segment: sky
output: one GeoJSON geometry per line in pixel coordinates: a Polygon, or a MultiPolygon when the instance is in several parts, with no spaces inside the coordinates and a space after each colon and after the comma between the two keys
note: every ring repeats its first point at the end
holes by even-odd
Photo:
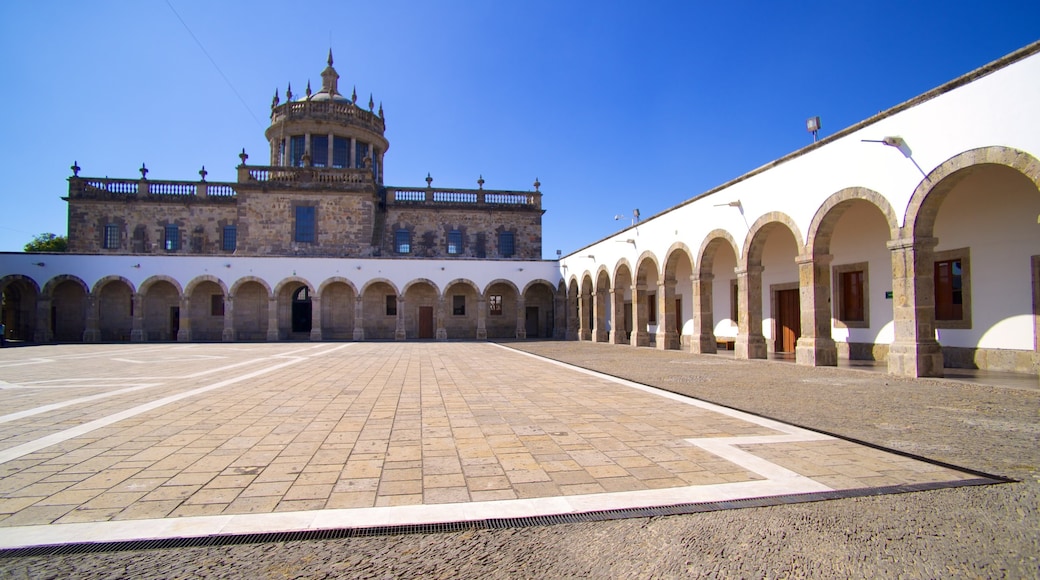
{"type": "Polygon", "coordinates": [[[86,177],[137,178],[144,162],[150,179],[195,181],[203,165],[210,181],[233,181],[243,147],[256,166],[270,163],[265,135],[274,91],[301,94],[309,80],[315,91],[331,47],[342,91],[383,104],[390,147],[385,157],[384,183],[397,187],[422,187],[429,172],[434,187],[475,188],[481,175],[486,189],[531,190],[537,177],[543,194],[543,258],[566,255],[628,226],[635,207],[645,219],[811,143],[805,119],[820,115],[823,138],[1040,39],[1040,1],[945,0],[847,2],[565,1],[339,1],[319,3],[153,0],[75,2],[40,0],[0,3],[0,89],[7,102],[1,109],[0,251],[18,251],[39,232],[67,232],[67,181],[74,161],[86,177]]]}

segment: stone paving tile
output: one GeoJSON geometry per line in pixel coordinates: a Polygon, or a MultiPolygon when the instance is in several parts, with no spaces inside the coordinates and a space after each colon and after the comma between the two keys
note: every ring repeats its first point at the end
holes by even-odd
{"type": "MultiPolygon", "coordinates": [[[[111,395],[10,421],[0,428],[0,452],[123,412],[134,411],[125,418],[0,462],[0,527],[38,524],[472,502],[612,493],[763,480],[762,476],[689,442],[697,439],[779,435],[771,427],[568,370],[490,344],[470,343],[282,343],[250,345],[168,345],[97,347],[75,357],[52,356],[47,363],[5,367],[5,381],[23,388],[0,391],[0,404],[10,412],[35,409],[93,394],[111,395]],[[176,403],[150,408],[154,401],[174,395],[185,396],[176,403]],[[76,377],[95,381],[90,389],[76,388],[76,377]],[[47,388],[33,388],[48,379],[47,388]]],[[[737,445],[739,449],[838,489],[968,479],[973,476],[838,440],[737,445]]]]}

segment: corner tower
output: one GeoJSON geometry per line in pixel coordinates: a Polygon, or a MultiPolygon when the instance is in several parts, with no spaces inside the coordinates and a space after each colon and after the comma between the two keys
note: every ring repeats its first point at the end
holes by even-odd
{"type": "Polygon", "coordinates": [[[309,81],[303,96],[294,96],[290,84],[285,93],[286,102],[282,103],[276,90],[271,107],[271,125],[264,134],[270,145],[270,166],[358,169],[370,169],[375,184],[383,184],[383,158],[389,146],[385,136],[385,121],[381,104],[377,112],[373,110],[375,103],[370,95],[367,111],[358,105],[356,90],[348,97],[340,93],[338,86],[339,75],[333,66],[333,56],[330,48],[326,68],[321,72],[322,84],[320,90],[312,93],[309,81]]]}

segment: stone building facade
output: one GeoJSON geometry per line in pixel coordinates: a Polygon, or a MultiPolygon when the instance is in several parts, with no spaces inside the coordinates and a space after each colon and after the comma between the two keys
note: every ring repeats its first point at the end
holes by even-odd
{"type": "Polygon", "coordinates": [[[388,149],[382,105],[376,112],[371,97],[366,111],[357,101],[356,93],[348,97],[340,93],[330,50],[320,90],[312,92],[309,82],[302,97],[287,89],[284,103],[276,93],[271,105],[271,124],[265,133],[271,148],[269,166],[247,165],[248,155],[243,150],[236,183],[207,183],[204,167],[197,181],[151,181],[143,164],[138,179],[82,178],[76,165],[69,180],[68,209],[69,252],[89,254],[115,254],[426,258],[462,258],[536,260],[541,258],[541,193],[536,179],[534,191],[484,190],[480,179],[478,189],[435,189],[428,177],[426,187],[391,187],[383,184],[383,159],[388,149]]]}

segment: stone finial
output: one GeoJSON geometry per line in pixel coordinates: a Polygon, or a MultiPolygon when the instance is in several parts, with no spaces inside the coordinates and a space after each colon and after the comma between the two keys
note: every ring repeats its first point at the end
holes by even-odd
{"type": "Polygon", "coordinates": [[[81,169],[78,165],[78,161],[74,161],[74,163],[70,168],[73,172],[73,177],[78,177],[78,174],[81,169]]]}
{"type": "Polygon", "coordinates": [[[272,102],[271,107],[273,109],[279,105],[280,101],[279,95],[278,93],[278,89],[276,88],[272,102]]]}
{"type": "Polygon", "coordinates": [[[333,66],[333,56],[331,47],[330,47],[328,55],[327,64],[329,67],[333,66]]]}
{"type": "Polygon", "coordinates": [[[146,179],[146,176],[149,170],[146,168],[145,163],[141,163],[143,164],[139,170],[142,176],[142,180],[146,179]]]}
{"type": "Polygon", "coordinates": [[[372,94],[370,93],[369,107],[369,111],[372,112],[374,107],[374,100],[372,94]]]}
{"type": "Polygon", "coordinates": [[[287,86],[286,97],[287,102],[290,102],[292,99],[291,83],[290,82],[287,86]]]}
{"type": "Polygon", "coordinates": [[[384,117],[383,106],[381,102],[380,101],[378,113],[380,118],[382,118],[384,117]]]}
{"type": "Polygon", "coordinates": [[[428,173],[425,180],[427,182],[427,186],[428,188],[432,187],[432,182],[433,180],[429,172],[428,173]]]}
{"type": "Polygon", "coordinates": [[[355,103],[356,105],[357,99],[356,86],[354,86],[351,99],[353,103],[355,103]]]}
{"type": "Polygon", "coordinates": [[[199,172],[198,172],[201,178],[201,181],[204,182],[206,181],[206,175],[207,177],[208,173],[206,170],[204,165],[203,165],[199,172]]]}
{"type": "Polygon", "coordinates": [[[478,188],[482,190],[483,189],[483,185],[485,182],[482,177],[482,173],[477,180],[478,188]]]}
{"type": "Polygon", "coordinates": [[[312,93],[311,85],[309,79],[305,90],[305,94],[308,99],[311,97],[312,93]]]}
{"type": "Polygon", "coordinates": [[[241,161],[241,165],[245,165],[247,160],[249,156],[248,156],[243,148],[240,154],[238,155],[241,161]]]}
{"type": "Polygon", "coordinates": [[[535,188],[535,192],[539,192],[539,189],[541,184],[537,176],[533,184],[535,188]]]}

